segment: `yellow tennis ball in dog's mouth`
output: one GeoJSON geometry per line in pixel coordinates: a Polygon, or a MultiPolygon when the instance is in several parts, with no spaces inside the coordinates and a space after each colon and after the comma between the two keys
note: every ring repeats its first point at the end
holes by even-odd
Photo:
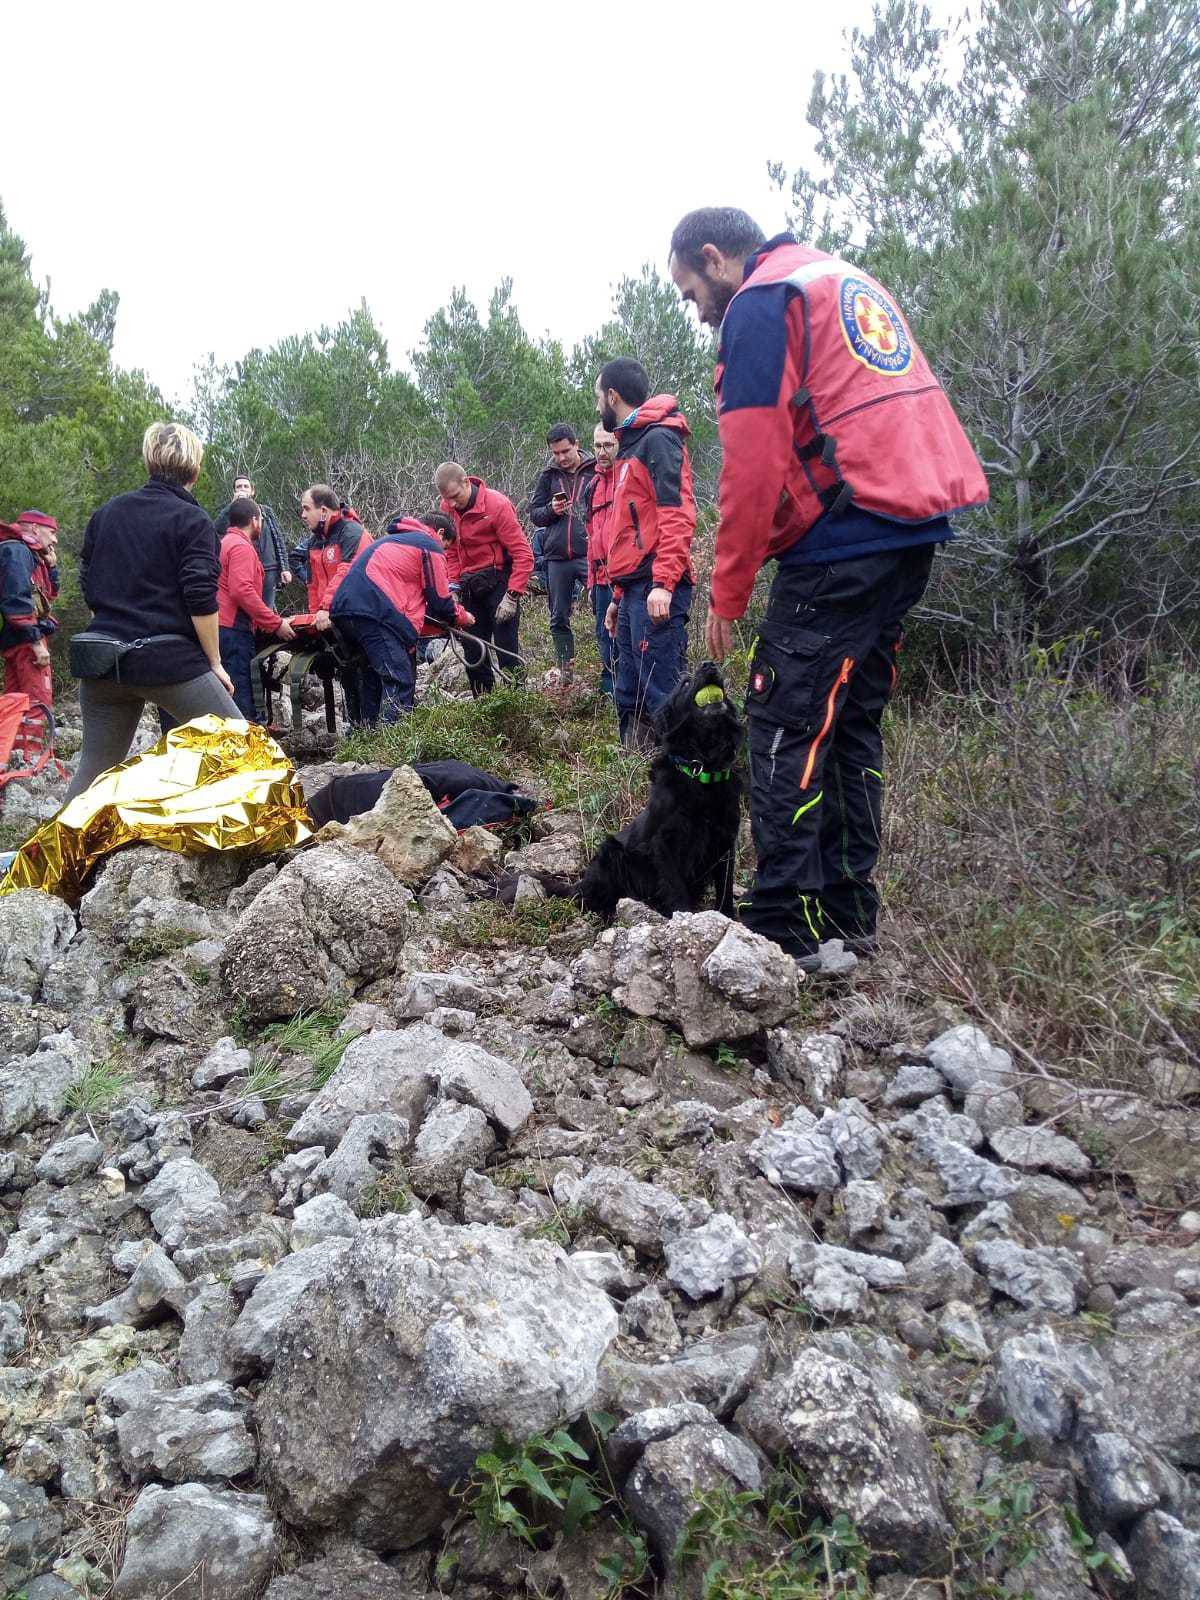
{"type": "Polygon", "coordinates": [[[694,697],[694,703],[699,706],[703,706],[722,701],[724,697],[723,689],[716,685],[709,685],[698,690],[694,697]]]}

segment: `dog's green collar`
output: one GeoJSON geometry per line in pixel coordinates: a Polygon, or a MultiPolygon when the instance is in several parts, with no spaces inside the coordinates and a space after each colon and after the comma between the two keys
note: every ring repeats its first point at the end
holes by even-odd
{"type": "Polygon", "coordinates": [[[707,784],[729,780],[732,775],[732,769],[715,770],[705,768],[702,764],[689,762],[677,757],[670,757],[673,763],[681,773],[703,784],[707,784]]]}

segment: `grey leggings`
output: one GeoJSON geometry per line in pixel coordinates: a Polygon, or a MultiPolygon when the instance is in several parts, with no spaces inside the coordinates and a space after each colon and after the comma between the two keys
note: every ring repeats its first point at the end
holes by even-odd
{"type": "Polygon", "coordinates": [[[179,724],[205,714],[241,719],[242,714],[212,671],[181,683],[166,685],[134,685],[110,679],[86,679],[80,681],[80,700],[83,723],[83,740],[79,764],[66,795],[67,802],[92,783],[97,776],[126,758],[145,705],[149,702],[167,711],[179,724]]]}

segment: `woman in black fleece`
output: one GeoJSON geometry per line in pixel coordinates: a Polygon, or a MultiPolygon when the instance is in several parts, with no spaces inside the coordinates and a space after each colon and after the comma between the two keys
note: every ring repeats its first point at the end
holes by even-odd
{"type": "Polygon", "coordinates": [[[82,589],[94,616],[90,630],[122,642],[150,641],[122,656],[118,675],[80,680],[83,740],[79,765],[67,792],[68,801],[127,754],[146,702],[154,704],[180,723],[205,714],[241,718],[219,656],[217,602],[219,565],[214,524],[189,491],[199,475],[204,449],[199,439],[182,424],[159,422],[146,429],[142,453],[150,479],[143,488],[111,499],[94,513],[86,529],[82,557],[82,589]]]}

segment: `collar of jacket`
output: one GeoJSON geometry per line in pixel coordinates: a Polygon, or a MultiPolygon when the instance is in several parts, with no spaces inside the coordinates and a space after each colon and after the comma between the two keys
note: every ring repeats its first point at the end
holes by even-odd
{"type": "Polygon", "coordinates": [[[786,245],[793,245],[798,242],[794,234],[789,231],[785,231],[768,240],[753,254],[745,262],[743,273],[743,283],[747,281],[766,255],[777,248],[786,245]]]}
{"type": "Polygon", "coordinates": [[[167,479],[152,475],[148,480],[146,487],[167,491],[190,504],[198,506],[198,502],[192,493],[181,485],[167,479]]]}
{"type": "Polygon", "coordinates": [[[730,780],[733,769],[708,769],[700,762],[689,762],[680,757],[670,756],[670,760],[681,773],[703,784],[715,783],[730,780]]]}

